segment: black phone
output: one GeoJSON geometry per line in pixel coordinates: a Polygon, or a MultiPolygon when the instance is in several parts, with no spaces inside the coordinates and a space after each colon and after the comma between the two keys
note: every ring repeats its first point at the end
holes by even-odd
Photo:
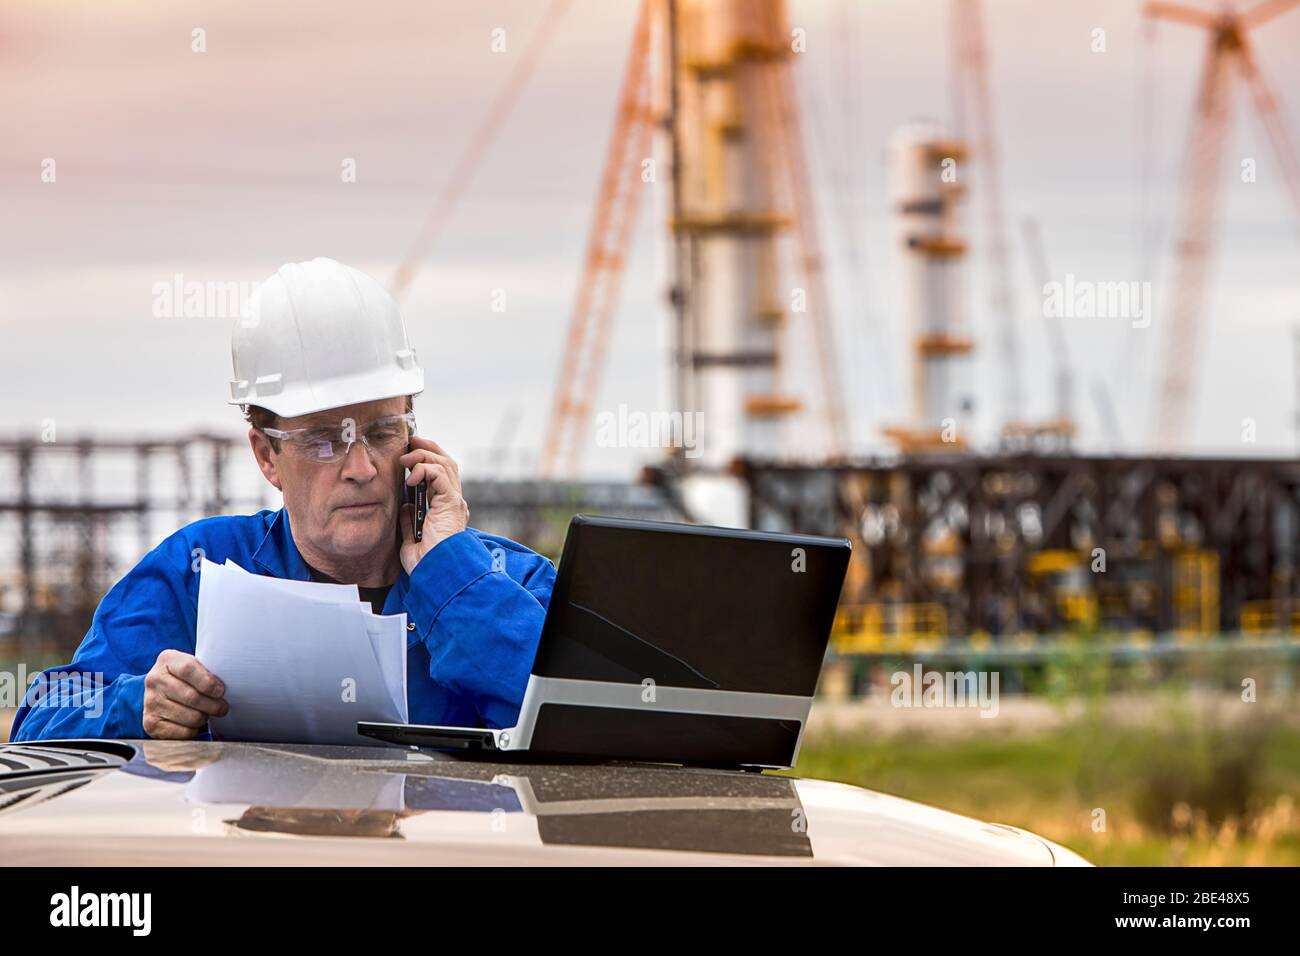
{"type": "Polygon", "coordinates": [[[413,540],[419,543],[422,539],[422,528],[424,519],[427,513],[427,481],[422,481],[417,486],[404,485],[405,502],[414,505],[413,526],[413,540]]]}
{"type": "Polygon", "coordinates": [[[428,511],[427,494],[427,481],[423,481],[416,486],[415,493],[416,504],[415,517],[414,539],[418,542],[422,537],[423,522],[428,511]]]}

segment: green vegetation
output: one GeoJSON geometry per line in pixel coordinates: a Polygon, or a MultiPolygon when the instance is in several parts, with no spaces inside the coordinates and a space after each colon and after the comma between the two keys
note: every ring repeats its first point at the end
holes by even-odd
{"type": "Polygon", "coordinates": [[[1252,704],[1247,716],[1225,719],[1222,712],[1200,711],[1175,696],[1153,720],[1124,721],[1096,706],[1088,706],[1082,716],[1061,725],[1012,735],[943,738],[906,731],[883,737],[870,730],[808,736],[794,774],[846,782],[983,819],[1023,827],[1069,847],[1098,865],[1300,865],[1300,731],[1280,713],[1252,704]],[[1100,820],[1104,810],[1104,830],[1093,829],[1100,820]]]}

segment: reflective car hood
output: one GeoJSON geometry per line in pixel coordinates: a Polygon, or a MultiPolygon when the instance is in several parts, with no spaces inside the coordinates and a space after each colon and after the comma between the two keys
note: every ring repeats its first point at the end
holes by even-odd
{"type": "Polygon", "coordinates": [[[1032,835],[844,784],[767,774],[636,764],[515,762],[397,749],[167,741],[52,741],[0,747],[0,800],[0,856],[10,865],[418,864],[645,864],[1070,865],[1084,863],[1077,855],[1032,835]]]}

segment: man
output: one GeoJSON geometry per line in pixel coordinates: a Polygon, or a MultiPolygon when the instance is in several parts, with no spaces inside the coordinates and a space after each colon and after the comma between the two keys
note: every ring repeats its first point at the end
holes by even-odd
{"type": "Polygon", "coordinates": [[[413,723],[501,727],[514,724],[556,576],[550,561],[516,543],[470,528],[457,465],[435,441],[415,435],[412,396],[423,391],[424,379],[394,299],[369,276],[330,259],[284,266],[256,291],[233,333],[232,403],[243,406],[253,455],[264,476],[283,495],[284,507],[252,515],[205,518],[179,530],[154,549],[105,596],[73,661],[39,675],[14,721],[12,740],[83,737],[188,739],[206,735],[207,719],[228,713],[223,683],[194,656],[201,557],[274,577],[355,584],[377,612],[408,614],[408,707],[413,723]],[[418,542],[404,488],[427,482],[428,509],[418,542]]]}

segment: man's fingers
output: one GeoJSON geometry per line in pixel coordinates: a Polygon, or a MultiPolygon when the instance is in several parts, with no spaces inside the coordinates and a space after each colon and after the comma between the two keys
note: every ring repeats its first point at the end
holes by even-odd
{"type": "Polygon", "coordinates": [[[224,700],[224,685],[191,655],[173,649],[161,653],[145,681],[147,692],[153,695],[150,699],[164,699],[172,701],[190,710],[213,716],[224,716],[228,711],[228,705],[224,700]]]}
{"type": "Polygon", "coordinates": [[[438,455],[450,458],[449,454],[433,439],[421,436],[412,436],[411,440],[411,444],[414,448],[419,449],[423,448],[433,452],[438,455]]]}
{"type": "Polygon", "coordinates": [[[424,462],[416,466],[411,472],[410,483],[415,484],[422,480],[428,481],[434,495],[450,495],[459,493],[458,487],[452,480],[445,467],[435,463],[424,462]]]}
{"type": "Polygon", "coordinates": [[[422,461],[435,461],[446,466],[454,475],[459,475],[459,467],[457,462],[432,440],[425,440],[417,438],[412,439],[413,449],[401,456],[399,460],[404,467],[411,468],[416,463],[422,461]]]}
{"type": "Polygon", "coordinates": [[[152,693],[152,697],[145,704],[145,711],[160,719],[196,730],[203,729],[207,725],[208,715],[196,709],[189,707],[156,693],[152,693]]]}
{"type": "Polygon", "coordinates": [[[177,652],[164,658],[160,657],[166,671],[210,698],[217,699],[224,697],[225,688],[221,681],[191,655],[177,652]]]}
{"type": "Polygon", "coordinates": [[[146,677],[143,702],[142,725],[148,736],[157,739],[193,739],[205,728],[210,716],[224,716],[230,708],[223,698],[225,686],[191,655],[170,648],[160,654],[146,677]]]}
{"type": "Polygon", "coordinates": [[[225,716],[229,709],[228,703],[222,698],[214,698],[201,693],[193,687],[169,672],[163,672],[154,686],[160,697],[173,701],[190,709],[201,711],[207,715],[219,717],[225,716]]]}
{"type": "Polygon", "coordinates": [[[192,739],[197,736],[198,732],[196,728],[187,727],[151,714],[145,714],[143,722],[144,729],[153,739],[192,739]]]}
{"type": "Polygon", "coordinates": [[[442,466],[452,475],[459,477],[458,467],[452,459],[425,451],[416,451],[402,457],[401,463],[405,468],[413,470],[421,464],[436,464],[442,466]]]}

